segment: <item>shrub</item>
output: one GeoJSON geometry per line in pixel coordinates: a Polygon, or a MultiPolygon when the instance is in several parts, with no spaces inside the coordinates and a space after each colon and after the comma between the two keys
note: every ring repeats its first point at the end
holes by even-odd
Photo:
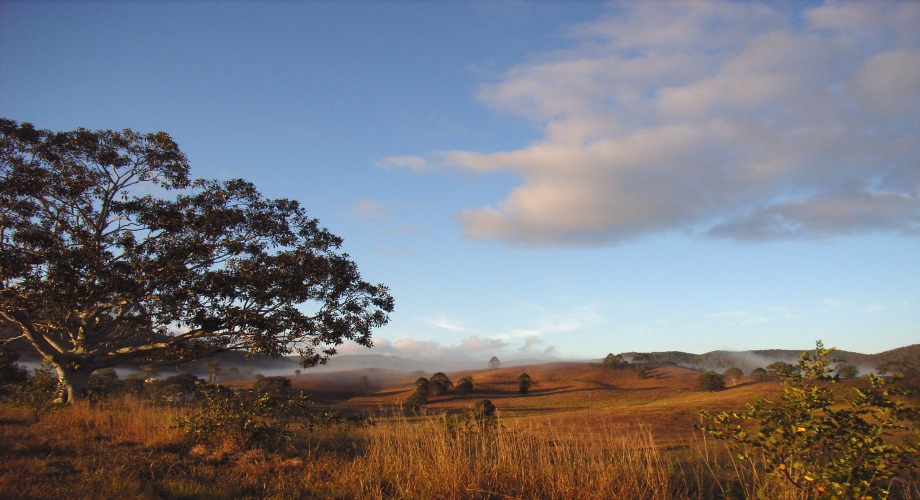
{"type": "Polygon", "coordinates": [[[723,376],[715,372],[710,371],[700,374],[698,377],[694,389],[697,391],[704,391],[713,392],[720,391],[725,389],[725,382],[723,376]]]}
{"type": "Polygon", "coordinates": [[[278,397],[285,395],[291,391],[292,385],[290,379],[280,376],[270,376],[257,379],[253,386],[253,391],[265,392],[278,397]]]}
{"type": "Polygon", "coordinates": [[[7,396],[8,401],[15,406],[24,407],[32,411],[33,422],[38,423],[42,414],[55,409],[59,407],[59,397],[61,393],[62,387],[54,370],[50,365],[44,364],[39,368],[34,369],[32,376],[21,382],[13,385],[9,388],[7,396]]]}
{"type": "Polygon", "coordinates": [[[700,412],[709,423],[700,428],[717,438],[732,441],[747,459],[758,449],[770,474],[782,477],[801,493],[802,497],[865,498],[872,492],[887,498],[885,487],[889,479],[901,472],[909,472],[916,467],[917,443],[891,436],[893,431],[918,431],[907,426],[920,416],[919,411],[891,398],[891,393],[884,379],[869,374],[869,387],[853,389],[855,396],[839,403],[830,387],[833,383],[830,368],[833,362],[827,358],[834,349],[826,349],[818,340],[814,356],[803,351],[796,370],[788,371],[783,379],[782,402],[777,404],[762,398],[743,412],[727,412],[716,415],[700,412]]]}
{"type": "Polygon", "coordinates": [[[203,388],[200,392],[199,411],[178,418],[179,427],[199,440],[213,444],[217,444],[228,440],[237,443],[242,449],[258,445],[275,445],[288,440],[291,436],[291,428],[296,417],[303,415],[308,404],[307,398],[302,395],[280,395],[258,390],[242,391],[239,395],[222,387],[210,385],[203,388]]]}

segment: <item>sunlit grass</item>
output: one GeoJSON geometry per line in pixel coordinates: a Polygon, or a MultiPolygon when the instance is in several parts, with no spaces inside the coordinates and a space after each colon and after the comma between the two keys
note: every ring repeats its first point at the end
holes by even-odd
{"type": "MultiPolygon", "coordinates": [[[[243,449],[231,442],[203,444],[176,429],[175,418],[187,409],[155,406],[143,401],[127,399],[94,405],[83,403],[45,416],[38,424],[29,424],[26,412],[0,406],[0,490],[5,498],[199,498],[500,499],[509,498],[578,499],[707,499],[712,498],[793,499],[796,493],[778,479],[766,475],[757,462],[740,462],[720,443],[714,443],[687,429],[689,445],[662,448],[648,426],[632,424],[605,427],[602,423],[578,430],[544,425],[543,416],[510,421],[491,432],[460,432],[449,428],[443,415],[407,416],[394,412],[378,417],[374,426],[339,427],[297,432],[288,446],[243,449]]],[[[894,498],[920,499],[916,483],[904,485],[894,498]]]]}

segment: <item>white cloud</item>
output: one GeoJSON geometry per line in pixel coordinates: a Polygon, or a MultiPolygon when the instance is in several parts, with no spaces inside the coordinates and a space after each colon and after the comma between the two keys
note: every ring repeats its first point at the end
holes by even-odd
{"type": "Polygon", "coordinates": [[[359,216],[374,219],[388,219],[392,216],[384,204],[370,200],[363,200],[358,202],[351,207],[351,214],[359,216]]]}
{"type": "Polygon", "coordinates": [[[392,156],[384,159],[375,165],[381,168],[398,167],[411,168],[409,169],[420,171],[428,168],[428,161],[422,157],[414,156],[392,156]]]}
{"type": "MultiPolygon", "coordinates": [[[[513,171],[522,183],[493,205],[465,210],[457,216],[469,238],[500,240],[519,245],[603,245],[655,232],[680,231],[730,239],[822,238],[877,230],[920,236],[920,31],[920,2],[834,3],[804,11],[800,24],[768,6],[748,3],[646,2],[616,6],[614,15],[573,30],[581,45],[576,49],[545,54],[508,71],[500,82],[483,87],[480,97],[488,105],[523,116],[541,127],[545,137],[521,149],[497,152],[451,151],[440,153],[439,165],[477,171],[513,171]]],[[[430,163],[419,157],[393,157],[386,162],[421,170],[430,163]]]]}
{"type": "Polygon", "coordinates": [[[439,328],[451,331],[455,331],[460,332],[467,331],[467,328],[462,326],[458,323],[451,320],[447,318],[440,314],[437,318],[419,318],[423,321],[429,324],[439,328]]]}

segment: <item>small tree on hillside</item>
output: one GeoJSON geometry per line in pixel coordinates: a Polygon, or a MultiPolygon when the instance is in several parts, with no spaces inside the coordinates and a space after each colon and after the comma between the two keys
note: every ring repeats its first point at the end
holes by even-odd
{"type": "Polygon", "coordinates": [[[523,373],[518,377],[519,385],[519,393],[522,395],[527,395],[529,392],[531,387],[536,384],[527,373],[523,373]]]}
{"type": "Polygon", "coordinates": [[[496,369],[501,367],[501,363],[497,357],[496,356],[492,356],[488,363],[488,367],[491,369],[496,369]]]}
{"type": "Polygon", "coordinates": [[[695,386],[695,390],[713,392],[720,391],[725,389],[725,382],[723,376],[715,372],[710,371],[700,374],[698,377],[695,386]]]}
{"type": "Polygon", "coordinates": [[[603,359],[603,365],[606,367],[616,369],[620,369],[627,365],[628,365],[620,354],[615,355],[610,353],[603,359]]]}
{"type": "Polygon", "coordinates": [[[763,368],[759,367],[754,369],[751,373],[751,377],[758,382],[763,382],[769,378],[769,373],[763,368]]]}
{"type": "Polygon", "coordinates": [[[445,374],[441,372],[438,372],[430,377],[429,394],[433,396],[437,396],[445,394],[453,388],[453,384],[445,374]]]}
{"type": "Polygon", "coordinates": [[[731,381],[732,386],[736,386],[738,381],[743,375],[742,370],[736,367],[730,367],[723,372],[723,377],[731,381]]]}
{"type": "Polygon", "coordinates": [[[465,397],[473,393],[474,389],[473,379],[469,375],[459,380],[457,384],[454,387],[454,393],[461,397],[465,397]]]}
{"type": "Polygon", "coordinates": [[[845,363],[837,366],[836,372],[837,376],[841,379],[851,379],[856,378],[859,374],[859,370],[854,364],[845,363]]]}
{"type": "Polygon", "coordinates": [[[772,363],[766,367],[766,371],[773,377],[783,380],[801,372],[799,367],[785,362],[778,361],[773,363],[772,363]]]}
{"type": "Polygon", "coordinates": [[[209,383],[217,383],[219,375],[224,371],[221,369],[219,361],[214,360],[212,361],[205,362],[205,366],[209,375],[209,383]]]}

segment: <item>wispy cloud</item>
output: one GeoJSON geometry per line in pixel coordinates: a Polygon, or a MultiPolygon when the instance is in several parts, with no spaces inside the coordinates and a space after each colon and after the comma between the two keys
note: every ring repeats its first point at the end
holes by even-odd
{"type": "MultiPolygon", "coordinates": [[[[522,184],[493,205],[465,210],[457,216],[469,238],[498,240],[521,245],[603,245],[657,232],[676,231],[740,240],[825,237],[874,231],[920,236],[920,41],[920,2],[835,2],[805,10],[799,20],[765,4],[728,2],[638,2],[616,5],[614,15],[575,29],[578,48],[536,56],[507,72],[499,83],[485,86],[479,98],[488,105],[533,120],[545,137],[521,149],[497,152],[451,151],[441,153],[437,163],[477,172],[509,171],[520,177],[522,184]]],[[[385,163],[424,171],[431,164],[421,157],[390,157],[385,163]]]]}
{"type": "Polygon", "coordinates": [[[375,219],[388,219],[392,216],[385,204],[371,200],[363,200],[352,205],[350,211],[351,215],[375,219]]]}
{"type": "Polygon", "coordinates": [[[376,166],[382,168],[390,168],[394,167],[407,168],[418,171],[426,170],[429,166],[429,162],[424,158],[416,156],[390,156],[376,163],[376,166]]]}
{"type": "Polygon", "coordinates": [[[462,326],[457,322],[451,320],[441,315],[434,318],[419,318],[423,321],[438,328],[451,331],[462,332],[469,331],[466,327],[462,326]]]}

